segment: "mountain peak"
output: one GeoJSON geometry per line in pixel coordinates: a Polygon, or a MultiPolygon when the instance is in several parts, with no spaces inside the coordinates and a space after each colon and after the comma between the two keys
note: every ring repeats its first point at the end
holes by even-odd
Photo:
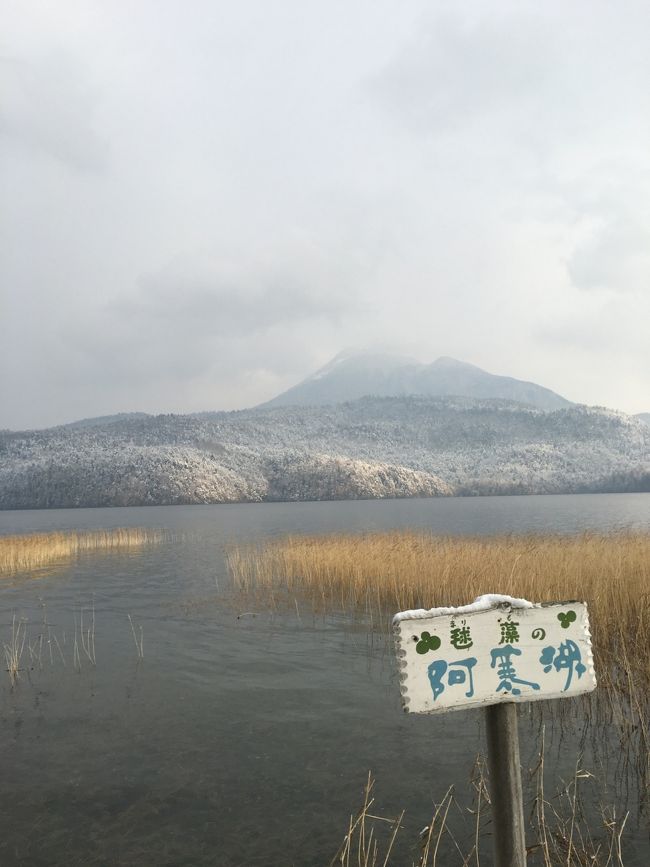
{"type": "Polygon", "coordinates": [[[336,355],[332,360],[309,376],[305,381],[311,383],[327,378],[333,378],[337,379],[355,377],[360,375],[369,376],[381,376],[410,364],[418,364],[415,360],[410,359],[388,353],[346,350],[336,355]]]}
{"type": "Polygon", "coordinates": [[[368,351],[347,351],[339,354],[327,364],[298,384],[264,404],[270,406],[328,405],[354,400],[364,396],[454,396],[481,399],[503,399],[527,404],[546,410],[554,410],[570,405],[568,400],[541,386],[509,377],[493,375],[471,364],[444,355],[427,365],[410,358],[392,354],[368,351]]]}
{"type": "Polygon", "coordinates": [[[479,370],[481,369],[469,363],[447,356],[441,356],[429,365],[430,368],[447,369],[464,369],[479,370]]]}

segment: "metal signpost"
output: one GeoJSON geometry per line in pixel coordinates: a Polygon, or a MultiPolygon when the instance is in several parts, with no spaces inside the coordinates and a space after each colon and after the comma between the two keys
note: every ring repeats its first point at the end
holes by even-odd
{"type": "Polygon", "coordinates": [[[401,690],[405,711],[413,713],[437,713],[474,707],[485,707],[495,838],[495,864],[499,867],[523,867],[526,862],[521,778],[517,723],[516,702],[567,697],[594,690],[596,684],[586,603],[534,604],[526,600],[498,595],[481,596],[473,604],[454,608],[406,611],[396,614],[393,621],[401,673],[401,690]]]}

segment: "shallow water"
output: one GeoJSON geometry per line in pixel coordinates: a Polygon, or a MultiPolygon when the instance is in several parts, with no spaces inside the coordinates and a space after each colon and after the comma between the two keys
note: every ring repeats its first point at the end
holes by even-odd
{"type": "MultiPolygon", "coordinates": [[[[377,811],[394,816],[406,807],[404,842],[429,821],[433,805],[453,782],[463,803],[476,753],[484,746],[481,711],[430,717],[407,717],[402,713],[390,642],[340,618],[315,618],[305,610],[238,617],[229,589],[223,553],[227,545],[290,532],[360,531],[410,527],[455,534],[633,529],[650,530],[650,494],[567,496],[0,512],[0,533],[135,526],[169,528],[170,540],[139,552],[89,556],[37,578],[4,579],[0,588],[0,641],[10,641],[13,615],[26,618],[34,656],[38,634],[45,635],[39,663],[24,650],[20,683],[12,690],[7,675],[0,682],[0,758],[3,783],[0,794],[0,865],[184,864],[191,865],[325,865],[345,834],[349,814],[358,808],[368,769],[376,776],[377,811]],[[80,645],[81,610],[87,630],[94,604],[96,666],[92,666],[80,645]],[[128,614],[139,636],[142,627],[144,659],[138,659],[128,614]],[[75,622],[82,670],[73,665],[75,622]]],[[[598,776],[583,783],[587,801],[602,797],[623,808],[628,782],[631,813],[624,839],[625,864],[646,865],[650,859],[646,817],[639,815],[634,782],[616,772],[616,749],[593,754],[587,741],[583,764],[598,776]]],[[[567,724],[547,723],[547,792],[573,774],[584,721],[578,704],[566,699],[567,724]]],[[[524,715],[521,724],[523,764],[534,766],[540,714],[524,715]]],[[[444,864],[461,863],[450,841],[443,837],[444,864]]],[[[600,744],[615,744],[615,732],[602,728],[600,744]]],[[[406,846],[396,863],[409,864],[414,853],[406,846]]],[[[490,839],[485,839],[481,862],[490,864],[490,839]]]]}

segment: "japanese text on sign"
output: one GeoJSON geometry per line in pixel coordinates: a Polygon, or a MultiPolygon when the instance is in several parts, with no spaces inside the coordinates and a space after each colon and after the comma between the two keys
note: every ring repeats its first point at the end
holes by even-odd
{"type": "Polygon", "coordinates": [[[535,605],[527,601],[503,596],[483,596],[467,607],[401,612],[394,619],[405,709],[410,712],[431,713],[508,701],[522,701],[566,697],[593,690],[596,685],[586,604],[581,602],[535,605]]]}

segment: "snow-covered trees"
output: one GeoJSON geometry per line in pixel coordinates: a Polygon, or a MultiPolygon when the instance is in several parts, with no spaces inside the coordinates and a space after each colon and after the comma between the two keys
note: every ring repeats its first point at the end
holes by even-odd
{"type": "Polygon", "coordinates": [[[603,409],[575,406],[548,412],[513,402],[451,398],[367,398],[328,407],[283,407],[187,416],[128,416],[31,432],[0,432],[0,508],[45,508],[50,507],[418,496],[500,493],[545,493],[646,489],[650,465],[650,427],[627,415],[603,409]]]}

